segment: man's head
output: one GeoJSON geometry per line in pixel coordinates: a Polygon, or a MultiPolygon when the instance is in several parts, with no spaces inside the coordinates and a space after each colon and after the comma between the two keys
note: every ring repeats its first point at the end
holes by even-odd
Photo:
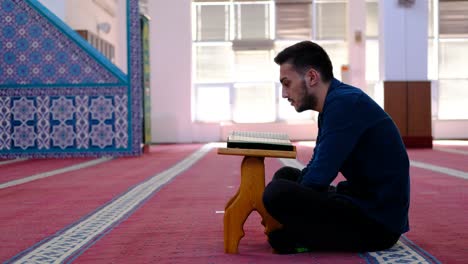
{"type": "Polygon", "coordinates": [[[322,47],[310,41],[303,41],[289,47],[279,53],[274,60],[280,67],[280,81],[283,85],[282,96],[288,99],[298,112],[306,110],[314,110],[318,111],[321,109],[326,91],[324,92],[322,88],[329,88],[327,86],[333,77],[333,70],[330,58],[322,47]]]}

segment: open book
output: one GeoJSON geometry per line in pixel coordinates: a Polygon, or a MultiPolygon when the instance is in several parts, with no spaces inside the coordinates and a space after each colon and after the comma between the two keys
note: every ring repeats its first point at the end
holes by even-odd
{"type": "Polygon", "coordinates": [[[265,132],[236,131],[232,131],[228,136],[227,143],[228,148],[258,149],[271,150],[276,150],[293,151],[294,147],[291,142],[287,134],[283,133],[265,132]]]}

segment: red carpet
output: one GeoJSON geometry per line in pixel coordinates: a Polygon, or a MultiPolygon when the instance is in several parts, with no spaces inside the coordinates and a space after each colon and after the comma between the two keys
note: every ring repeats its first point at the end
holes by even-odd
{"type": "Polygon", "coordinates": [[[424,149],[409,150],[409,155],[411,160],[427,163],[429,163],[433,165],[440,166],[463,171],[468,172],[468,155],[465,155],[440,151],[436,150],[424,149]]]}
{"type": "MultiPolygon", "coordinates": [[[[244,226],[246,234],[241,241],[238,255],[225,254],[223,244],[223,214],[216,211],[223,211],[226,203],[236,191],[240,180],[239,176],[241,157],[217,155],[213,149],[206,156],[151,195],[134,211],[119,224],[110,228],[67,261],[76,263],[376,263],[365,256],[367,260],[357,254],[329,253],[311,253],[285,256],[272,254],[267,242],[257,213],[252,213],[244,226]]],[[[151,153],[137,158],[122,158],[86,168],[0,190],[0,205],[2,209],[0,215],[0,262],[8,261],[17,254],[78,221],[120,196],[132,187],[169,168],[196,150],[201,145],[161,145],[152,148],[151,153]]],[[[406,235],[411,241],[443,263],[468,263],[468,181],[463,179],[424,169],[412,167],[411,172],[412,192],[410,214],[411,231],[406,235]]],[[[466,155],[429,150],[408,150],[412,160],[466,172],[466,155]]],[[[0,176],[17,171],[16,177],[26,177],[36,172],[36,168],[47,171],[84,161],[71,159],[67,160],[56,160],[56,164],[48,160],[34,160],[0,166],[0,176]]],[[[266,158],[267,183],[273,173],[282,164],[276,159],[266,158]]],[[[306,164],[312,153],[312,148],[300,145],[297,159],[306,164]]]]}
{"type": "MultiPolygon", "coordinates": [[[[365,263],[357,254],[306,254],[283,256],[272,254],[260,223],[261,219],[256,212],[251,215],[244,226],[246,234],[241,241],[238,255],[225,254],[223,244],[223,215],[215,212],[224,210],[224,205],[235,192],[239,183],[240,157],[218,155],[213,151],[203,159],[162,189],[143,206],[128,219],[77,258],[76,263],[194,263],[282,263],[286,262],[301,263],[365,263]]],[[[266,166],[268,175],[280,167],[280,163],[273,159],[266,159],[266,166]]]]}
{"type": "Polygon", "coordinates": [[[411,169],[411,185],[412,191],[411,195],[410,222],[411,229],[407,236],[412,241],[435,257],[443,263],[468,263],[468,180],[461,179],[417,168],[411,169]]]}
{"type": "Polygon", "coordinates": [[[1,165],[0,168],[1,173],[0,176],[0,184],[3,183],[14,180],[40,173],[46,172],[54,170],[92,160],[92,158],[76,158],[72,159],[33,159],[20,161],[8,164],[1,165]]]}
{"type": "MultiPolygon", "coordinates": [[[[2,263],[16,254],[85,216],[127,190],[134,185],[155,174],[167,168],[186,156],[199,146],[174,146],[170,149],[163,147],[154,153],[147,154],[139,158],[122,158],[114,160],[91,167],[55,176],[0,190],[0,208],[2,208],[0,215],[0,259],[2,263]]],[[[36,167],[43,162],[50,166],[51,160],[27,161],[36,167]]],[[[18,170],[28,168],[21,164],[16,163],[18,170]]],[[[35,172],[34,167],[30,166],[29,171],[35,172]]],[[[4,175],[2,166],[0,168],[0,175],[4,175]]],[[[56,160],[57,164],[62,164],[62,160],[56,160]]],[[[74,159],[66,163],[71,163],[74,159]]]]}

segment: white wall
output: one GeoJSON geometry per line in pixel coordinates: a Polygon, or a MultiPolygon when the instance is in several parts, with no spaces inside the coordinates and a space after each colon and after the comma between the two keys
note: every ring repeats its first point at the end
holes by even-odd
{"type": "Polygon", "coordinates": [[[151,115],[152,129],[152,141],[159,143],[188,142],[201,142],[225,140],[228,133],[233,130],[269,131],[287,132],[292,139],[314,139],[316,135],[316,125],[311,122],[291,124],[284,123],[266,124],[204,123],[192,122],[192,69],[191,0],[166,1],[158,0],[149,2],[148,11],[150,18],[150,47],[152,111],[151,115]]]}
{"type": "Polygon", "coordinates": [[[58,17],[62,20],[64,20],[66,11],[65,6],[65,1],[61,0],[39,0],[39,2],[43,5],[58,17]]]}
{"type": "Polygon", "coordinates": [[[366,58],[366,41],[365,37],[366,31],[366,4],[365,0],[353,0],[348,2],[347,7],[347,22],[348,26],[347,33],[348,40],[349,72],[348,74],[349,80],[343,80],[343,81],[360,88],[365,91],[367,86],[366,79],[366,64],[365,66],[366,58]]]}
{"type": "Polygon", "coordinates": [[[192,142],[192,129],[191,106],[192,82],[191,77],[192,73],[191,50],[192,43],[191,34],[191,0],[168,1],[158,0],[149,2],[148,11],[150,18],[150,53],[151,81],[151,106],[152,140],[156,142],[192,142]]]}
{"type": "Polygon", "coordinates": [[[428,28],[428,1],[415,1],[411,6],[405,6],[399,3],[401,1],[391,1],[379,0],[379,27],[380,79],[388,81],[416,81],[427,80],[427,66],[428,50],[427,46],[428,28]]]}
{"type": "Polygon", "coordinates": [[[123,72],[127,73],[127,31],[126,0],[39,0],[42,4],[74,30],[87,30],[98,35],[103,39],[113,44],[115,49],[115,63],[123,72]],[[109,34],[97,30],[97,24],[105,22],[109,23],[111,27],[109,34]]]}
{"type": "Polygon", "coordinates": [[[468,139],[468,122],[465,120],[433,120],[432,123],[433,139],[468,139]]]}
{"type": "Polygon", "coordinates": [[[118,11],[118,7],[116,2],[112,0],[102,0],[98,1],[88,0],[67,0],[67,8],[65,17],[65,21],[67,21],[68,25],[75,30],[87,30],[96,34],[103,39],[104,39],[111,43],[117,43],[118,39],[119,24],[117,19],[118,11]],[[100,23],[109,23],[111,27],[109,34],[101,31],[98,31],[97,26],[100,23]],[[105,6],[98,5],[97,3],[101,3],[105,6]]]}
{"type": "Polygon", "coordinates": [[[117,34],[117,41],[115,44],[115,63],[124,73],[128,73],[128,69],[127,38],[127,17],[126,4],[127,0],[116,0],[118,5],[117,10],[117,26],[118,30],[115,30],[117,34]]]}
{"type": "MultiPolygon", "coordinates": [[[[192,122],[192,81],[191,0],[150,0],[148,8],[151,19],[150,34],[152,116],[152,137],[154,142],[202,142],[224,140],[228,132],[232,130],[275,131],[288,133],[292,139],[302,140],[315,139],[317,129],[315,123],[278,123],[270,124],[200,123],[192,122]]],[[[427,42],[420,34],[427,34],[426,26],[422,25],[421,16],[427,20],[427,1],[415,1],[415,6],[411,8],[396,7],[398,1],[387,1],[379,0],[382,25],[380,32],[385,36],[381,40],[381,49],[386,48],[384,58],[381,57],[383,80],[421,80],[427,78],[427,42]]],[[[95,4],[95,0],[40,0],[40,2],[75,29],[87,29],[96,33],[96,23],[106,21],[112,24],[111,34],[101,36],[115,45],[116,51],[116,64],[126,73],[127,69],[126,0],[102,0],[106,3],[116,5],[114,17],[95,4]]],[[[459,138],[466,138],[466,122],[462,124],[464,128],[459,128],[457,122],[438,122],[434,123],[434,138],[454,137],[459,138]]],[[[355,45],[350,47],[351,56],[350,60],[351,68],[359,71],[357,82],[361,81],[365,67],[362,63],[364,59],[354,55],[363,52],[363,46],[355,45]]],[[[349,12],[358,12],[363,0],[360,0],[351,7],[349,12]]],[[[351,29],[361,30],[365,24],[361,21],[352,25],[351,29]]]]}

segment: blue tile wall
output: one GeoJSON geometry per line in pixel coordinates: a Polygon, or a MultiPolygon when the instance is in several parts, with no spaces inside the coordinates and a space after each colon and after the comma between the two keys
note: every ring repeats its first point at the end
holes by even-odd
{"type": "Polygon", "coordinates": [[[25,157],[55,157],[112,155],[116,156],[141,154],[141,75],[141,57],[138,0],[127,0],[128,18],[128,44],[129,56],[128,75],[124,74],[64,23],[52,14],[36,0],[0,0],[0,158],[25,157]]]}

